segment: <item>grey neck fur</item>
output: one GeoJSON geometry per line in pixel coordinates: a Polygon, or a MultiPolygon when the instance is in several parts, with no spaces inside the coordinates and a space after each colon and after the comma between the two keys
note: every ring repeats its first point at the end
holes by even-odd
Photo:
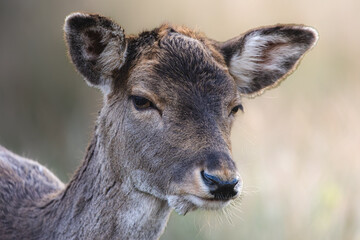
{"type": "Polygon", "coordinates": [[[84,162],[64,191],[60,192],[54,199],[46,201],[41,208],[44,215],[53,216],[48,221],[43,223],[43,230],[50,229],[57,229],[54,231],[45,231],[50,233],[50,236],[41,235],[41,239],[157,239],[163,231],[171,211],[166,201],[156,198],[151,195],[136,190],[128,179],[114,175],[109,163],[103,156],[102,151],[104,151],[100,146],[96,135],[93,141],[89,148],[84,162]]]}

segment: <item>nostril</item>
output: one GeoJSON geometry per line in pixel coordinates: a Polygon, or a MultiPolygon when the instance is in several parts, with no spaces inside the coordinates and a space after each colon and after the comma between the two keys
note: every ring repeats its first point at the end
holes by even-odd
{"type": "Polygon", "coordinates": [[[207,172],[201,171],[201,174],[202,178],[206,185],[211,185],[211,186],[215,185],[222,186],[232,186],[234,187],[239,181],[239,179],[237,178],[232,179],[234,180],[228,181],[224,181],[217,177],[206,173],[207,172]]]}
{"type": "Polygon", "coordinates": [[[201,175],[204,182],[207,186],[212,186],[210,187],[214,186],[221,185],[222,181],[217,177],[206,173],[203,171],[201,171],[201,175]]]}

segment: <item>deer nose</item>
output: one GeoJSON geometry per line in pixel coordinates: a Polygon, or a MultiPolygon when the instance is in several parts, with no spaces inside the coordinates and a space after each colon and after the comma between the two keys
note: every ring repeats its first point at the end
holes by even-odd
{"type": "Polygon", "coordinates": [[[214,196],[215,199],[220,200],[228,200],[232,198],[238,194],[238,190],[237,185],[239,183],[239,179],[238,177],[233,179],[229,181],[225,181],[216,176],[209,174],[204,171],[201,171],[201,175],[202,179],[205,184],[209,189],[210,193],[214,196]]]}

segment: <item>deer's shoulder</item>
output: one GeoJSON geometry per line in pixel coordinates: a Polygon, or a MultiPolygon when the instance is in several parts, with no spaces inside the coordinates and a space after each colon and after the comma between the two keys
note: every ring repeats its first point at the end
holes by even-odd
{"type": "Polygon", "coordinates": [[[19,156],[0,146],[0,190],[3,194],[0,198],[0,202],[4,201],[8,203],[16,202],[19,207],[21,202],[26,202],[26,200],[33,200],[40,199],[45,195],[58,191],[64,188],[64,184],[49,170],[44,166],[32,160],[19,156]]]}

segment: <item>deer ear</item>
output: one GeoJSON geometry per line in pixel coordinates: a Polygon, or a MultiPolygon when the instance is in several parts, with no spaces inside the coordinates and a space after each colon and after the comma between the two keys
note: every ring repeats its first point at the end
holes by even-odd
{"type": "Polygon", "coordinates": [[[122,28],[107,18],[97,15],[92,15],[81,13],[73,13],[66,18],[64,28],[66,41],[68,46],[70,56],[77,69],[85,78],[88,84],[99,88],[106,92],[111,87],[112,81],[112,74],[114,70],[121,68],[125,61],[126,51],[126,42],[124,32],[122,28]]]}
{"type": "Polygon", "coordinates": [[[243,35],[220,44],[220,48],[223,55],[228,66],[230,74],[233,76],[237,83],[240,93],[247,95],[258,95],[267,89],[275,86],[288,76],[295,69],[303,55],[314,46],[318,38],[317,31],[309,27],[290,25],[279,26],[262,28],[250,31],[243,35]]]}

